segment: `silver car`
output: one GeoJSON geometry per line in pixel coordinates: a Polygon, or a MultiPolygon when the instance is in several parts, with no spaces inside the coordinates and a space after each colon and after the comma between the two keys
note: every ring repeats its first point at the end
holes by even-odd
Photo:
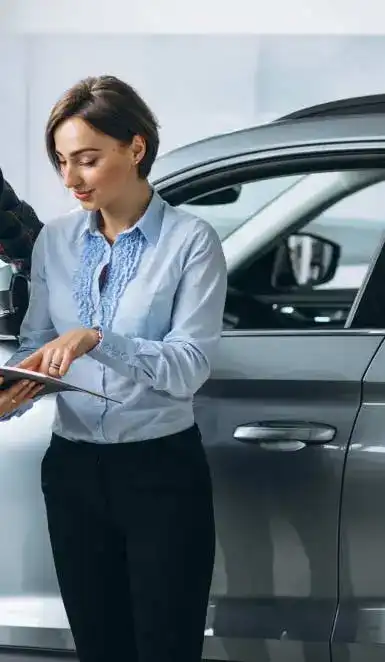
{"type": "MultiPolygon", "coordinates": [[[[153,184],[170,203],[185,206],[210,221],[221,236],[228,267],[229,285],[220,348],[209,380],[195,398],[196,418],[203,434],[214,483],[217,535],[216,561],[207,616],[204,659],[237,662],[376,662],[385,658],[385,204],[385,95],[324,104],[260,127],[215,137],[176,150],[158,159],[152,172],[153,184]]],[[[47,395],[25,415],[0,425],[0,660],[59,659],[74,648],[55,576],[40,489],[40,462],[48,444],[55,403],[53,397],[47,395]]],[[[17,346],[16,338],[6,337],[0,341],[0,364],[5,363],[17,346]]]]}

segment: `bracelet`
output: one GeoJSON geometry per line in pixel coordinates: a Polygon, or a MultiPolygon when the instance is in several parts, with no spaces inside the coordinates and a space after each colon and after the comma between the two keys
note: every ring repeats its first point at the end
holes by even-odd
{"type": "Polygon", "coordinates": [[[96,346],[100,345],[103,339],[103,334],[102,330],[100,326],[95,326],[91,327],[93,330],[97,331],[98,337],[98,342],[96,346]]]}

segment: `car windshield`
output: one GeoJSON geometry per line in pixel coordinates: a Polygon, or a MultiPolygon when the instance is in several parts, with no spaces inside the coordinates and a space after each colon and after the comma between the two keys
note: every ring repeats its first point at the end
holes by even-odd
{"type": "Polygon", "coordinates": [[[261,210],[265,206],[301,179],[303,175],[273,177],[272,178],[245,183],[241,187],[240,194],[234,202],[229,202],[224,204],[204,205],[186,203],[179,206],[200,217],[210,223],[214,228],[222,241],[261,210]]]}

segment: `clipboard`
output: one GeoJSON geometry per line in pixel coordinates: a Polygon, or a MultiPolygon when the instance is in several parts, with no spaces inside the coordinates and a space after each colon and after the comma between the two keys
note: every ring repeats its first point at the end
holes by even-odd
{"type": "Polygon", "coordinates": [[[14,383],[21,380],[28,380],[45,385],[45,388],[39,392],[38,397],[45,395],[58,393],[68,391],[73,391],[90,395],[109,401],[122,404],[122,402],[104,395],[104,394],[73,385],[60,378],[56,378],[33,371],[10,366],[0,366],[0,376],[4,378],[3,384],[0,384],[0,392],[8,388],[14,383]]]}

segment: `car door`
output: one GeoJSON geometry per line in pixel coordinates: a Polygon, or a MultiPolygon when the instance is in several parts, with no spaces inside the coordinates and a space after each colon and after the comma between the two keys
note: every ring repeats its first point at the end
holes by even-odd
{"type": "MultiPolygon", "coordinates": [[[[382,343],[364,376],[360,408],[349,444],[344,479],[340,531],[339,606],[332,646],[333,662],[360,662],[381,662],[385,657],[385,576],[384,569],[385,545],[385,343],[382,343]]],[[[374,333],[385,333],[385,311],[383,289],[385,273],[385,248],[384,244],[370,276],[370,280],[358,313],[353,316],[350,322],[350,328],[366,326],[374,333]]]]}
{"type": "MultiPolygon", "coordinates": [[[[231,329],[223,332],[210,379],[195,397],[196,419],[201,429],[213,476],[217,537],[217,553],[207,620],[204,659],[237,662],[291,662],[325,662],[330,660],[330,644],[338,608],[339,532],[341,495],[347,446],[360,408],[363,379],[383,340],[383,332],[364,329],[327,329],[320,327],[307,330],[289,330],[231,329]]],[[[293,216],[291,223],[297,228],[298,217],[293,216]]],[[[280,227],[279,232],[286,236],[288,228],[280,227]]]]}
{"type": "Polygon", "coordinates": [[[286,660],[317,662],[329,660],[329,644],[337,607],[338,587],[338,529],[341,488],[346,447],[360,406],[362,379],[382,340],[381,333],[339,331],[293,332],[295,333],[227,332],[223,336],[210,380],[196,398],[196,417],[201,428],[213,475],[217,533],[217,554],[207,626],[205,652],[207,658],[241,662],[286,660]]]}

